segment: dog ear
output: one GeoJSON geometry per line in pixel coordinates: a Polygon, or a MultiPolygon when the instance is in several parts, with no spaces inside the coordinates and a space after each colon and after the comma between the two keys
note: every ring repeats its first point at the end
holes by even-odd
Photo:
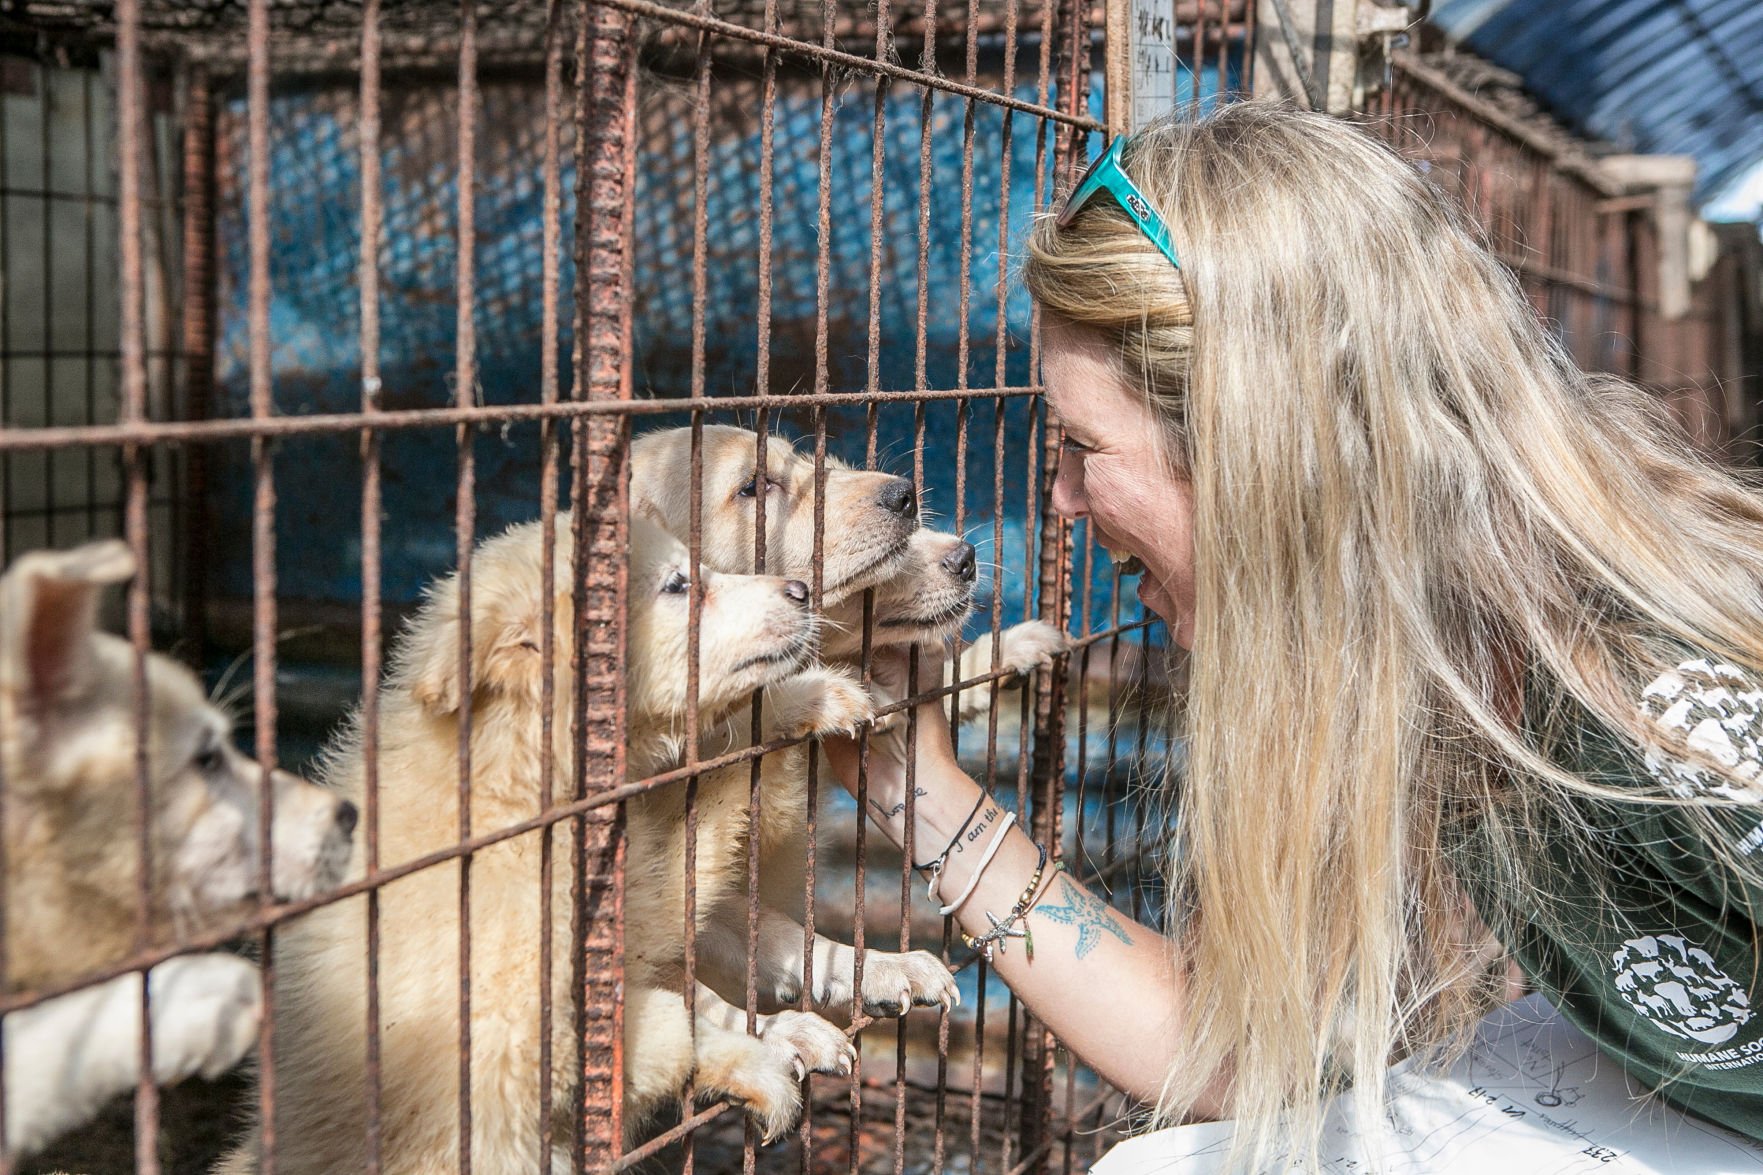
{"type": "MultiPolygon", "coordinates": [[[[408,642],[413,654],[407,664],[408,681],[413,697],[423,708],[440,717],[458,712],[461,703],[459,594],[457,578],[448,578],[433,589],[408,642]]],[[[537,697],[541,649],[536,611],[533,616],[509,617],[496,608],[491,600],[481,597],[474,602],[470,678],[473,695],[490,688],[510,692],[528,691],[537,697]]]]}
{"type": "Polygon", "coordinates": [[[406,638],[406,646],[411,655],[406,667],[412,697],[426,710],[439,717],[458,711],[460,701],[459,676],[460,634],[458,578],[450,576],[432,587],[406,638]]]}
{"type": "Polygon", "coordinates": [[[0,581],[0,685],[20,693],[39,707],[76,693],[89,682],[92,673],[93,645],[98,599],[105,588],[133,577],[137,566],[130,548],[120,540],[108,540],[65,551],[34,552],[21,557],[0,581]]]}

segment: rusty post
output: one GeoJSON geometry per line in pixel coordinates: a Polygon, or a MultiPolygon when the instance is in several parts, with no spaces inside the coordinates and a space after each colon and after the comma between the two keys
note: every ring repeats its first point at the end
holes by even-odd
{"type": "MultiPolygon", "coordinates": [[[[1064,783],[1064,674],[1055,671],[1038,674],[1034,694],[1034,728],[1032,784],[1038,791],[1032,813],[1033,838],[1058,856],[1064,783]]],[[[1069,625],[1071,541],[1071,526],[1050,509],[1052,481],[1058,470],[1059,436],[1050,419],[1044,418],[1040,488],[1040,557],[1038,580],[1040,617],[1064,631],[1069,625]]],[[[1039,1150],[1052,1129],[1054,1044],[1050,1031],[1025,1011],[1021,1063],[1021,1102],[1018,1114],[1018,1141],[1025,1155],[1039,1150]]],[[[1089,67],[1089,8],[1072,0],[1059,0],[1059,22],[1064,34],[1055,50],[1060,56],[1058,105],[1069,115],[1087,115],[1089,67]]],[[[1057,166],[1069,168],[1073,152],[1081,153],[1081,132],[1061,136],[1057,166]]]]}
{"type": "MultiPolygon", "coordinates": [[[[380,0],[365,0],[361,19],[359,144],[361,187],[361,240],[358,275],[361,370],[361,410],[365,417],[377,411],[381,402],[379,293],[380,289],[379,251],[383,233],[383,197],[380,161],[381,129],[380,0]]],[[[380,436],[369,424],[359,433],[362,462],[361,525],[361,659],[363,692],[361,706],[364,804],[363,843],[366,875],[373,878],[379,869],[379,681],[382,658],[382,480],[380,436]]],[[[379,889],[366,894],[365,1066],[367,1082],[366,1175],[379,1175],[382,1161],[382,1094],[379,968],[381,954],[379,889]]]]}
{"type": "MultiPolygon", "coordinates": [[[[147,420],[147,367],[141,220],[141,167],[145,149],[141,136],[146,128],[139,7],[137,0],[122,0],[117,7],[117,132],[121,291],[121,368],[122,418],[131,424],[147,420]]],[[[148,707],[146,662],[149,640],[147,452],[138,445],[125,449],[125,534],[140,570],[129,585],[127,596],[128,636],[134,648],[136,810],[134,814],[137,867],[137,945],[145,946],[150,935],[152,848],[149,820],[148,707]]],[[[135,1149],[137,1171],[157,1175],[158,1094],[151,1077],[152,1044],[146,976],[142,972],[139,1043],[140,1077],[136,1090],[135,1149]]]]}
{"type": "MultiPolygon", "coordinates": [[[[215,325],[214,280],[214,158],[213,97],[208,69],[198,64],[190,68],[184,102],[183,147],[183,344],[188,417],[200,420],[212,415],[215,325]]],[[[194,654],[198,664],[205,659],[207,626],[206,617],[210,527],[207,488],[208,451],[196,446],[187,455],[181,504],[185,562],[183,625],[186,640],[194,639],[194,654]]]]}
{"type": "MultiPolygon", "coordinates": [[[[628,14],[583,0],[578,9],[575,296],[580,325],[576,346],[575,398],[599,401],[630,400],[630,201],[634,190],[635,38],[628,14]]],[[[628,573],[628,417],[616,414],[588,417],[576,423],[573,480],[575,684],[573,742],[578,796],[616,787],[625,782],[625,607],[628,573]]],[[[576,1031],[581,1088],[575,1123],[574,1161],[581,1168],[608,1166],[622,1148],[623,1036],[623,811],[614,804],[584,813],[575,821],[576,959],[581,1012],[576,1031]]]]}

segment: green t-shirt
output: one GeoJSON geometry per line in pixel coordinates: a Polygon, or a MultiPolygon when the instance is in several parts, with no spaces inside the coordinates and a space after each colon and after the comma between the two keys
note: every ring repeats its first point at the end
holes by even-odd
{"type": "MultiPolygon", "coordinates": [[[[1488,924],[1499,934],[1529,980],[1632,1076],[1695,1115],[1763,1141],[1763,960],[1759,953],[1758,924],[1763,900],[1763,782],[1755,792],[1667,753],[1639,751],[1588,720],[1573,738],[1557,741],[1549,753],[1565,770],[1599,785],[1734,801],[1716,810],[1719,830],[1738,869],[1711,853],[1707,832],[1678,806],[1575,798],[1592,832],[1593,845],[1545,827],[1535,857],[1524,862],[1530,892],[1522,897],[1500,891],[1472,832],[1462,860],[1465,883],[1488,924]]],[[[1695,657],[1650,684],[1637,704],[1665,733],[1667,745],[1691,746],[1748,779],[1763,774],[1763,690],[1738,668],[1695,657]]]]}

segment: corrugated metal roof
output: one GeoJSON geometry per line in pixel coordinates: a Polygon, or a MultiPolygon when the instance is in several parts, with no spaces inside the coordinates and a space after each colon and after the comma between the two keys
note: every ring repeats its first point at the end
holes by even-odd
{"type": "Polygon", "coordinates": [[[1430,18],[1453,39],[1496,64],[1522,75],[1526,84],[1561,119],[1578,130],[1628,151],[1694,155],[1699,163],[1698,200],[1710,197],[1763,161],[1763,0],[1439,0],[1430,18]]]}

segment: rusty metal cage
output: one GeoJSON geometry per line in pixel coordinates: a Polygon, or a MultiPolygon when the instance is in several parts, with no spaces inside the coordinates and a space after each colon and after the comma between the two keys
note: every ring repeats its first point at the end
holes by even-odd
{"type": "MultiPolygon", "coordinates": [[[[662,788],[693,788],[707,770],[750,762],[756,807],[761,759],[784,742],[704,758],[688,711],[685,761],[655,778],[626,780],[624,682],[627,442],[645,424],[731,419],[796,435],[817,464],[817,512],[829,456],[901,471],[998,565],[982,627],[1078,615],[1073,657],[961,735],[965,762],[1036,831],[1147,917],[1157,895],[1138,870],[1147,814],[1117,802],[1153,735],[1126,712],[1154,637],[1090,552],[1073,568],[1071,531],[1041,509],[1052,443],[1033,379],[1038,335],[1008,273],[1013,243],[1093,135],[1092,13],[1074,3],[856,8],[846,4],[462,3],[29,4],[8,13],[7,218],[3,554],[121,533],[152,573],[129,588],[127,631],[138,649],[173,644],[210,673],[246,657],[257,760],[298,766],[358,692],[368,775],[356,879],[320,899],[262,904],[240,923],[143,949],[88,983],[245,936],[264,967],[257,1108],[275,1121],[277,939],[285,924],[319,906],[367,895],[367,1166],[380,1168],[379,890],[420,870],[455,869],[459,880],[458,1131],[470,1140],[473,1009],[496,995],[472,989],[473,858],[524,835],[543,844],[542,927],[551,927],[552,873],[572,861],[571,1008],[553,1008],[547,947],[542,1016],[574,1021],[573,1057],[542,1056],[543,1079],[577,1091],[574,1122],[532,1124],[584,1167],[1027,1170],[1079,1164],[1109,1136],[1111,1098],[935,923],[908,918],[910,868],[867,844],[859,808],[830,809],[809,750],[807,929],[939,950],[964,970],[970,997],[958,1018],[920,1013],[893,1028],[852,1011],[867,1054],[847,1081],[816,1077],[794,1141],[762,1152],[728,1105],[681,1105],[678,1124],[624,1154],[620,1128],[623,801],[662,788]],[[470,734],[460,738],[457,843],[413,860],[383,860],[376,752],[388,638],[428,577],[456,566],[467,611],[476,540],[521,517],[552,525],[572,507],[575,656],[545,675],[545,704],[570,689],[574,771],[548,770],[540,812],[510,827],[473,820],[470,734]],[[55,129],[72,95],[83,138],[71,154],[55,129]],[[58,244],[83,239],[83,278],[70,285],[58,244]],[[20,125],[42,146],[38,172],[21,171],[20,125]],[[83,377],[29,370],[36,358],[76,361],[83,377]],[[17,314],[26,287],[43,289],[41,319],[17,314]],[[84,219],[73,229],[52,218],[63,201],[84,219]],[[65,315],[65,290],[79,289],[84,317],[65,315]]],[[[1185,27],[1193,99],[1240,89],[1243,28],[1201,4],[1185,27]]],[[[163,1142],[160,1093],[143,1078],[134,1101],[132,1154],[139,1171],[191,1161],[163,1142]]],[[[6,1012],[56,997],[66,986],[7,994],[6,1012]]],[[[947,688],[1000,694],[1001,670],[947,688]]]]}
{"type": "MultiPolygon", "coordinates": [[[[704,423],[731,420],[796,438],[813,460],[816,551],[833,460],[902,473],[995,568],[975,634],[1037,617],[1071,634],[1071,649],[1012,698],[998,665],[923,697],[990,696],[984,726],[956,730],[963,763],[1046,845],[1140,920],[1158,921],[1159,811],[1133,798],[1168,750],[1151,713],[1168,692],[1156,630],[1085,536],[1044,508],[1057,443],[1038,395],[1038,326],[1008,271],[1021,232],[1100,137],[1101,11],[1069,0],[910,6],[771,0],[676,5],[644,0],[210,0],[25,0],[1,13],[0,212],[0,562],[33,548],[120,533],[148,571],[128,588],[126,630],[137,650],[176,648],[211,677],[246,659],[256,759],[300,767],[358,698],[366,784],[354,879],[316,899],[260,902],[239,922],[140,949],[86,984],[244,938],[263,965],[256,1108],[272,1123],[277,1094],[276,939],[291,920],[348,899],[365,902],[365,1168],[383,1167],[380,891],[426,870],[458,875],[456,1131],[471,1169],[473,1016],[497,999],[471,982],[473,861],[506,845],[537,846],[542,1087],[573,1090],[572,1121],[534,1115],[533,1136],[586,1170],[1074,1171],[1104,1149],[1133,1112],[962,950],[947,920],[913,915],[910,860],[870,842],[862,812],[830,788],[808,742],[805,932],[937,952],[961,973],[962,1009],[886,1022],[849,1009],[859,1060],[849,1077],[810,1077],[801,1125],[786,1145],[763,1148],[734,1106],[682,1100],[674,1123],[626,1151],[621,1118],[626,804],[669,789],[683,792],[691,831],[699,782],[714,769],[747,769],[750,838],[758,838],[762,763],[802,740],[760,741],[722,754],[700,746],[697,705],[687,707],[681,761],[656,775],[628,778],[625,680],[630,439],[656,423],[689,427],[699,495],[704,423]],[[413,857],[385,858],[377,762],[389,641],[432,577],[457,568],[460,611],[469,616],[477,540],[525,518],[552,530],[567,509],[574,554],[565,656],[543,605],[543,738],[566,695],[570,770],[543,760],[539,809],[512,823],[474,818],[471,724],[461,722],[453,843],[413,857]],[[571,941],[550,940],[563,877],[571,941]]],[[[1715,373],[1696,365],[1717,345],[1694,325],[1651,326],[1647,228],[1609,192],[1583,190],[1572,165],[1505,132],[1415,61],[1381,101],[1391,116],[1425,109],[1463,129],[1424,148],[1454,168],[1496,240],[1550,241],[1544,256],[1507,251],[1581,360],[1676,390],[1715,373]]],[[[1199,105],[1249,92],[1256,4],[1202,0],[1175,6],[1183,101],[1199,105]]],[[[196,1169],[202,1158],[144,1076],[123,1134],[135,1170],[196,1169]]],[[[687,697],[698,692],[701,527],[693,521],[687,697]]],[[[686,853],[685,990],[694,980],[696,862],[686,853]]],[[[0,1014],[25,1010],[74,988],[0,992],[0,1014]]],[[[465,624],[457,670],[469,698],[473,637],[465,624]]],[[[757,936],[757,865],[749,875],[746,935],[757,936]]],[[[262,1170],[274,1170],[274,1130],[261,1138],[262,1170]]],[[[758,1012],[751,948],[744,1011],[758,1012]]],[[[146,773],[135,835],[145,845],[146,773]]]]}

